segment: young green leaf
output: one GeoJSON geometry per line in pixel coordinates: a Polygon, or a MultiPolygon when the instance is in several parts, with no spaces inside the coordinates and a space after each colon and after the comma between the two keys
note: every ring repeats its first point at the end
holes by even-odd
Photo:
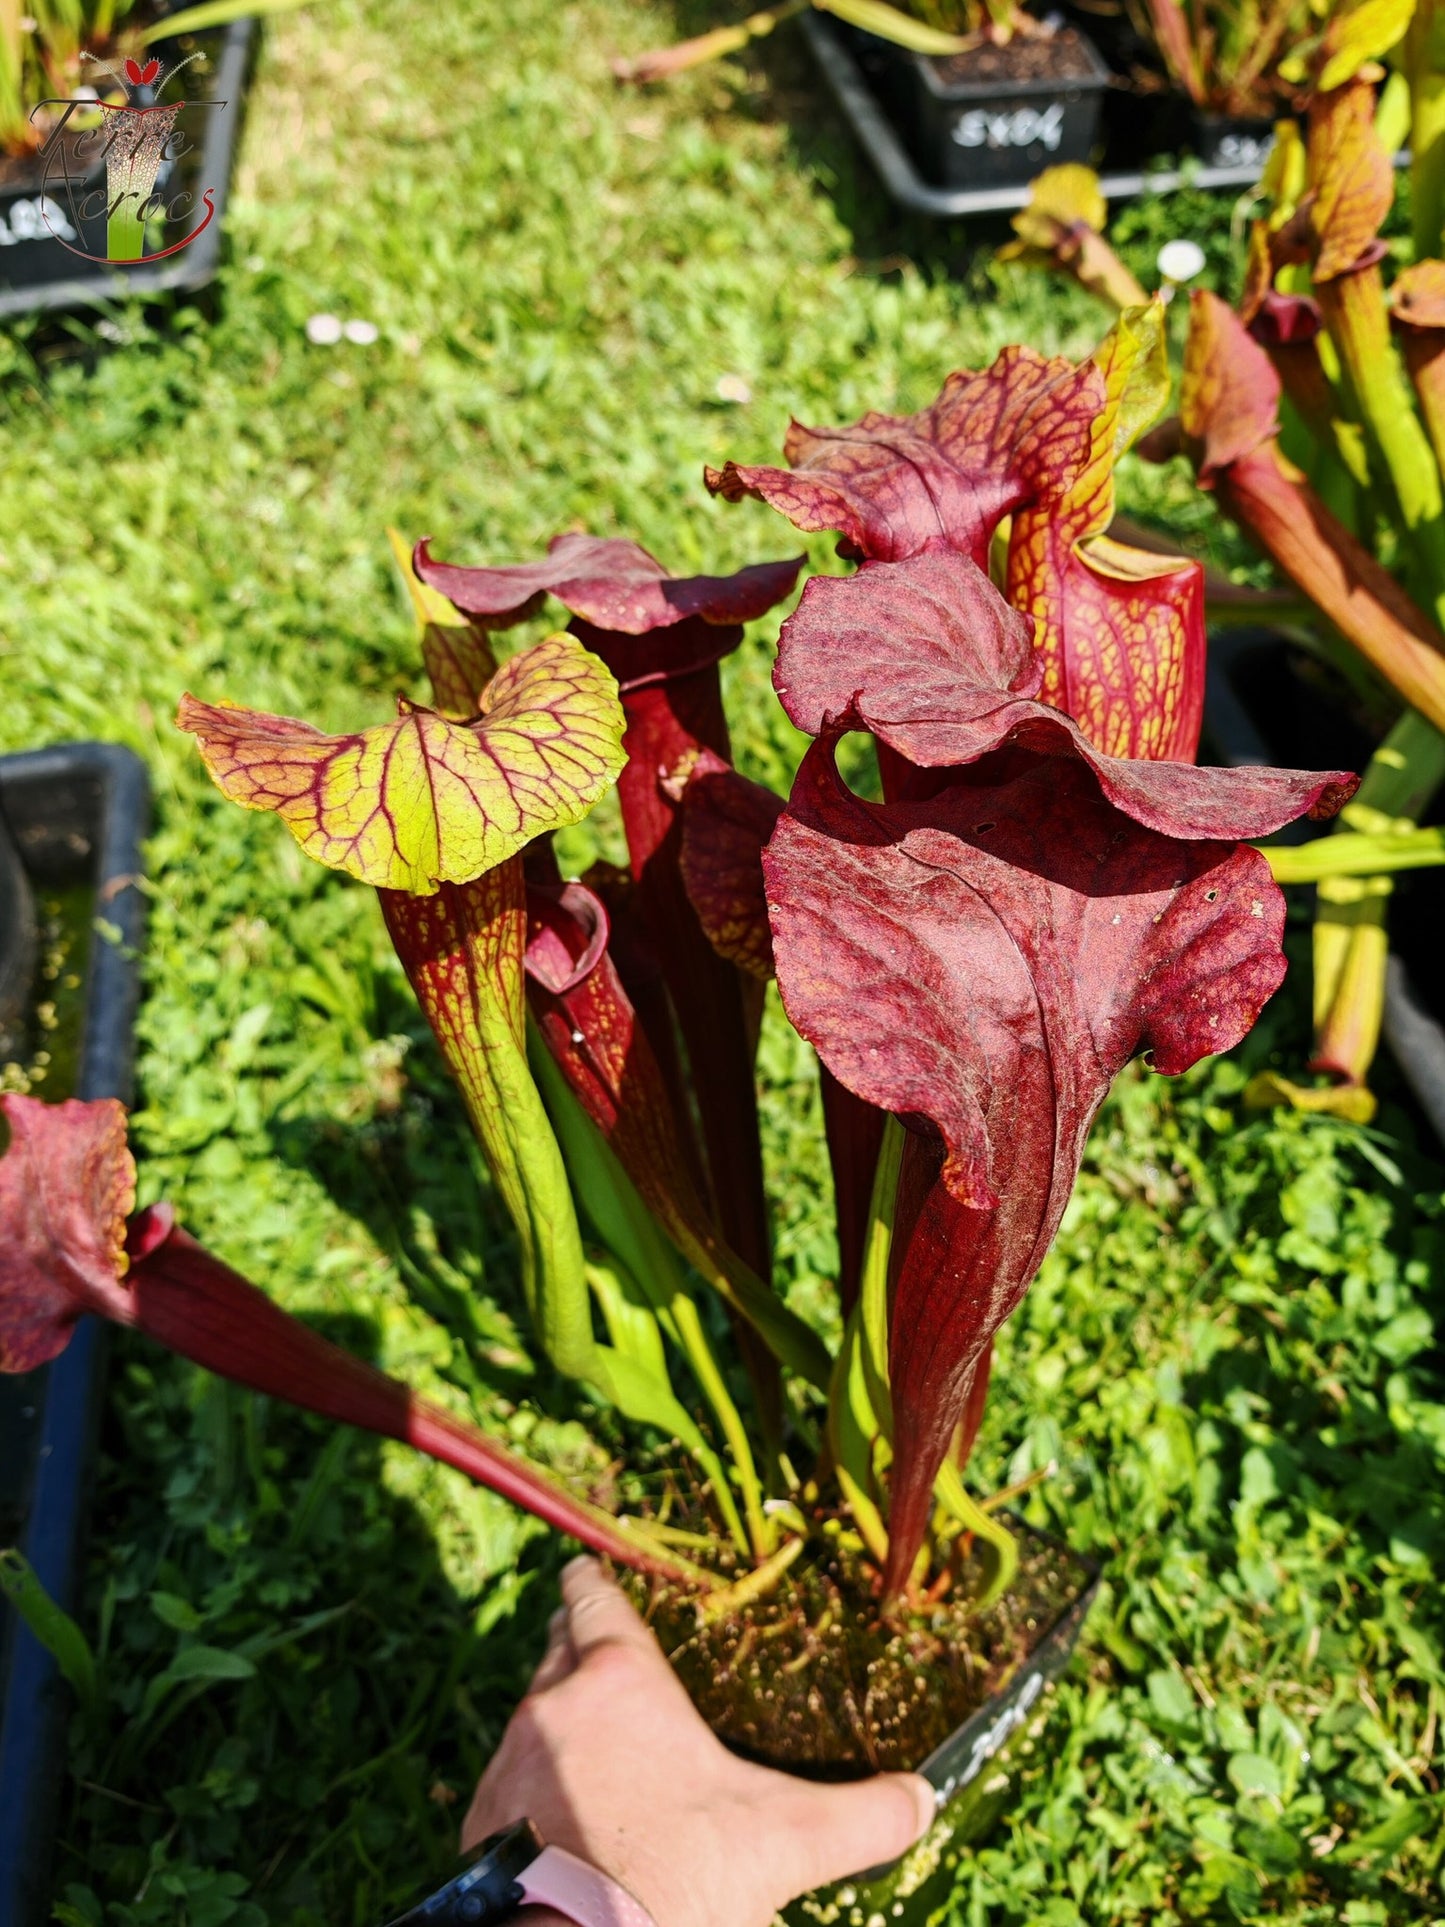
{"type": "Polygon", "coordinates": [[[90,1711],[96,1704],[96,1666],[90,1646],[78,1624],[51,1599],[25,1557],[15,1548],[0,1549],[0,1597],[7,1601],[42,1647],[50,1654],[82,1706],[90,1711]]]}

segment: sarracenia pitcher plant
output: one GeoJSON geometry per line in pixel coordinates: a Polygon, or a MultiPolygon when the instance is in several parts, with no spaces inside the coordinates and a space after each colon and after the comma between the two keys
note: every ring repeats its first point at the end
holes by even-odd
{"type": "MultiPolygon", "coordinates": [[[[1398,3],[1333,13],[1313,50],[1314,89],[1304,131],[1283,121],[1261,185],[1267,209],[1252,225],[1243,294],[1235,310],[1208,292],[1194,295],[1177,424],[1160,449],[1184,447],[1203,485],[1300,591],[1320,644],[1374,690],[1376,707],[1397,712],[1334,836],[1321,845],[1270,853],[1277,879],[1318,885],[1314,946],[1315,1088],[1273,1076],[1258,1081],[1257,1095],[1368,1118],[1375,1103],[1365,1081],[1378,1043],[1384,1001],[1388,906],[1394,871],[1442,861],[1439,836],[1416,828],[1445,778],[1445,266],[1445,33],[1439,8],[1398,3]],[[1388,250],[1379,235],[1395,194],[1394,150],[1409,141],[1413,238],[1388,250]],[[1381,93],[1376,58],[1395,46],[1401,70],[1381,93]],[[1388,272],[1401,251],[1414,260],[1388,272]]],[[[1103,204],[1086,169],[1055,169],[1039,179],[1011,254],[1064,269],[1118,307],[1135,298],[1132,279],[1101,233],[1103,204]]]]}
{"type": "Polygon", "coordinates": [[[1012,1572],[1011,1535],[963,1482],[997,1332],[1036,1274],[1068,1200],[1090,1124],[1115,1074],[1136,1055],[1170,1075],[1241,1039],[1282,977],[1283,898],[1249,839],[1338,808],[1355,786],[1347,774],[1196,768],[1205,647],[1200,570],[1110,540],[1114,459],[1156,415],[1166,395],[1159,310],[1130,310],[1094,356],[1078,365],[1010,348],[987,371],[954,373],[928,409],[829,429],[790,428],[784,468],[728,465],[706,479],[723,498],[761,497],[806,530],[836,530],[853,573],[812,577],[782,629],[774,682],[787,716],[811,740],[786,798],[734,767],[718,663],[797,583],[797,557],[718,577],[675,577],[631,541],[565,534],[538,560],[476,568],[403,551],[432,697],[354,734],[186,696],[179,713],[222,791],[246,807],[275,812],[307,853],[371,885],[515,1227],[521,1288],[540,1342],[558,1369],[676,1448],[674,1515],[626,1517],[313,1336],[179,1231],[163,1208],[130,1215],[133,1184],[119,1107],[3,1100],[14,1139],[0,1166],[0,1365],[22,1370],[54,1354],[85,1309],[133,1325],[214,1369],[332,1416],[412,1440],[614,1557],[693,1591],[708,1616],[765,1590],[794,1562],[847,1542],[888,1613],[948,1590],[976,1548],[995,1594],[1012,1572]],[[819,1057],[838,1226],[837,1317],[820,1332],[774,1286],[752,1059],[771,978],[785,1014],[819,1057]],[[550,834],[581,816],[616,778],[630,864],[563,877],[550,834]],[[568,630],[496,661],[497,634],[551,602],[568,612],[568,630]],[[882,795],[850,789],[839,744],[859,732],[876,744],[882,795]]]}

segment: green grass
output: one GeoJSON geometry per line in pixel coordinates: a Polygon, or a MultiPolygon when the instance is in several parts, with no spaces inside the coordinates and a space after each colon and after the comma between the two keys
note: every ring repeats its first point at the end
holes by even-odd
{"type": "MultiPolygon", "coordinates": [[[[984,235],[898,223],[835,129],[795,46],[646,97],[613,91],[606,58],[697,26],[701,8],[516,0],[409,12],[341,0],[272,28],[252,100],[219,305],[0,336],[0,748],[95,734],[132,744],[151,764],[158,800],[136,1136],[145,1198],[170,1195],[198,1236],[318,1325],[561,1463],[605,1454],[616,1436],[530,1358],[504,1236],[369,893],[305,862],[277,824],[222,804],[168,719],[185,687],[341,727],[379,718],[417,673],[382,529],[391,520],[461,559],[523,558],[568,525],[636,535],[675,569],[722,569],[793,549],[793,532],[756,504],[727,510],[704,495],[702,463],[771,456],[790,410],[823,421],[927,400],[945,372],[1016,340],[1079,354],[1104,324],[1082,293],[988,266],[984,235]],[[375,321],[376,346],[310,347],[303,322],[318,310],[375,321]],[[742,377],[752,401],[721,400],[722,377],[742,377]]],[[[1130,1077],[1107,1112],[1058,1251],[1004,1342],[978,1470],[993,1483],[1057,1457],[1029,1512],[1107,1560],[1109,1596],[1022,1772],[1012,1816],[960,1877],[957,1922],[1418,1921],[1439,1915],[1442,1499],[1440,1171],[1400,1148],[1397,1115],[1375,1136],[1324,1121],[1244,1121],[1235,1064],[1165,1087],[1130,1077]]],[[[118,1340],[83,1620],[100,1657],[100,1713],[76,1727],[59,1865],[66,1927],[372,1927],[447,1869],[461,1804],[539,1649],[561,1551],[537,1527],[443,1469],[242,1396],[125,1338],[118,1340]]],[[[816,1304],[834,1263],[807,1053],[774,1022],[762,1053],[781,1277],[816,1304]]],[[[744,762],[781,785],[798,751],[767,690],[768,623],[727,670],[744,762]]],[[[1126,506],[1196,538],[1241,573],[1258,573],[1179,474],[1127,466],[1126,506]]],[[[1205,235],[1216,275],[1232,266],[1228,207],[1196,199],[1128,214],[1125,242],[1142,272],[1171,226],[1205,235]]],[[[575,862],[617,834],[607,811],[568,845],[575,862]]],[[[1297,1040],[1286,1010],[1256,1054],[1297,1040]]]]}

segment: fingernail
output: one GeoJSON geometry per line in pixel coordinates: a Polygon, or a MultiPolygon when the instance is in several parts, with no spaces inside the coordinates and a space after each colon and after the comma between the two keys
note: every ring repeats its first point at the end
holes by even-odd
{"type": "Polygon", "coordinates": [[[561,1575],[564,1580],[596,1568],[597,1562],[591,1555],[581,1554],[571,1559],[564,1567],[561,1575]]]}

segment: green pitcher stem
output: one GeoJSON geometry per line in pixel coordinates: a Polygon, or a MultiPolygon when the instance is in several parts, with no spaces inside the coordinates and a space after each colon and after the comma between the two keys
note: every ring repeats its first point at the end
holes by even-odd
{"type": "Polygon", "coordinates": [[[875,1443],[886,1448],[893,1426],[888,1381],[888,1314],[887,1289],[896,1196],[904,1139],[903,1126],[891,1115],[886,1121],[875,1170],[858,1297],[849,1317],[829,1388],[828,1438],[839,1486],[867,1550],[881,1564],[887,1559],[888,1539],[886,1523],[876,1497],[875,1443]]]}
{"type": "Polygon", "coordinates": [[[934,1492],[940,1506],[985,1549],[985,1560],[989,1569],[986,1587],[977,1604],[977,1610],[985,1610],[1006,1592],[1017,1573],[1019,1558],[1018,1544],[1014,1534],[969,1494],[958,1466],[950,1459],[945,1462],[935,1481],[934,1492]]]}
{"type": "MultiPolygon", "coordinates": [[[[1388,876],[1334,875],[1320,880],[1314,936],[1316,1063],[1356,1084],[1364,1081],[1377,1046],[1384,1000],[1387,901],[1393,886],[1388,876]]],[[[1375,751],[1356,796],[1340,815],[1339,828],[1342,833],[1381,837],[1413,827],[1445,777],[1445,737],[1414,710],[1407,710],[1375,751]]]]}
{"type": "Polygon", "coordinates": [[[1373,754],[1356,795],[1343,809],[1338,820],[1340,831],[1379,834],[1413,827],[1430,803],[1445,776],[1445,736],[1414,710],[1405,711],[1373,754]]]}
{"type": "Polygon", "coordinates": [[[580,1232],[561,1152],[526,1058],[522,963],[526,901],[519,857],[465,886],[444,885],[431,897],[386,890],[378,892],[390,934],[464,1102],[492,1176],[518,1234],[523,1286],[533,1327],[549,1359],[565,1376],[587,1378],[596,1348],[580,1232]]]}
{"type": "Polygon", "coordinates": [[[659,1340],[655,1357],[649,1345],[637,1346],[636,1304],[624,1311],[620,1302],[629,1295],[616,1265],[592,1263],[587,1270],[614,1339],[613,1345],[596,1347],[589,1376],[606,1401],[636,1423],[649,1425],[678,1441],[707,1475],[735,1548],[746,1558],[754,1552],[734,1501],[724,1465],[705,1438],[692,1415],[676,1398],[669,1383],[659,1340]]]}
{"type": "MultiPolygon", "coordinates": [[[[723,1434],[742,1496],[749,1544],[755,1557],[767,1556],[776,1540],[772,1523],[763,1509],[763,1494],[747,1430],[708,1341],[698,1307],[685,1284],[676,1255],[602,1135],[586,1114],[533,1023],[528,1025],[528,1041],[535,1074],[562,1145],[581,1205],[603,1243],[616,1255],[655,1310],[668,1336],[679,1346],[723,1434]]],[[[725,1512],[729,1499],[719,1498],[725,1512]]]]}
{"type": "Polygon", "coordinates": [[[1406,538],[1428,586],[1428,600],[1438,623],[1445,627],[1445,503],[1434,452],[1416,411],[1413,394],[1391,337],[1383,284],[1378,267],[1366,267],[1315,284],[1315,292],[1372,447],[1372,465],[1387,475],[1403,520],[1406,538]]]}
{"type": "Polygon", "coordinates": [[[863,1367],[873,1405],[886,1437],[892,1438],[892,1414],[888,1372],[888,1281],[897,1190],[906,1133],[898,1118],[889,1115],[884,1127],[870,1202],[869,1223],[860,1278],[858,1309],[863,1367]]]}
{"type": "Polygon", "coordinates": [[[1269,862],[1275,881],[1282,884],[1318,883],[1328,878],[1393,876],[1405,871],[1445,865],[1445,826],[1433,826],[1369,835],[1348,830],[1301,845],[1259,846],[1269,862]]]}

